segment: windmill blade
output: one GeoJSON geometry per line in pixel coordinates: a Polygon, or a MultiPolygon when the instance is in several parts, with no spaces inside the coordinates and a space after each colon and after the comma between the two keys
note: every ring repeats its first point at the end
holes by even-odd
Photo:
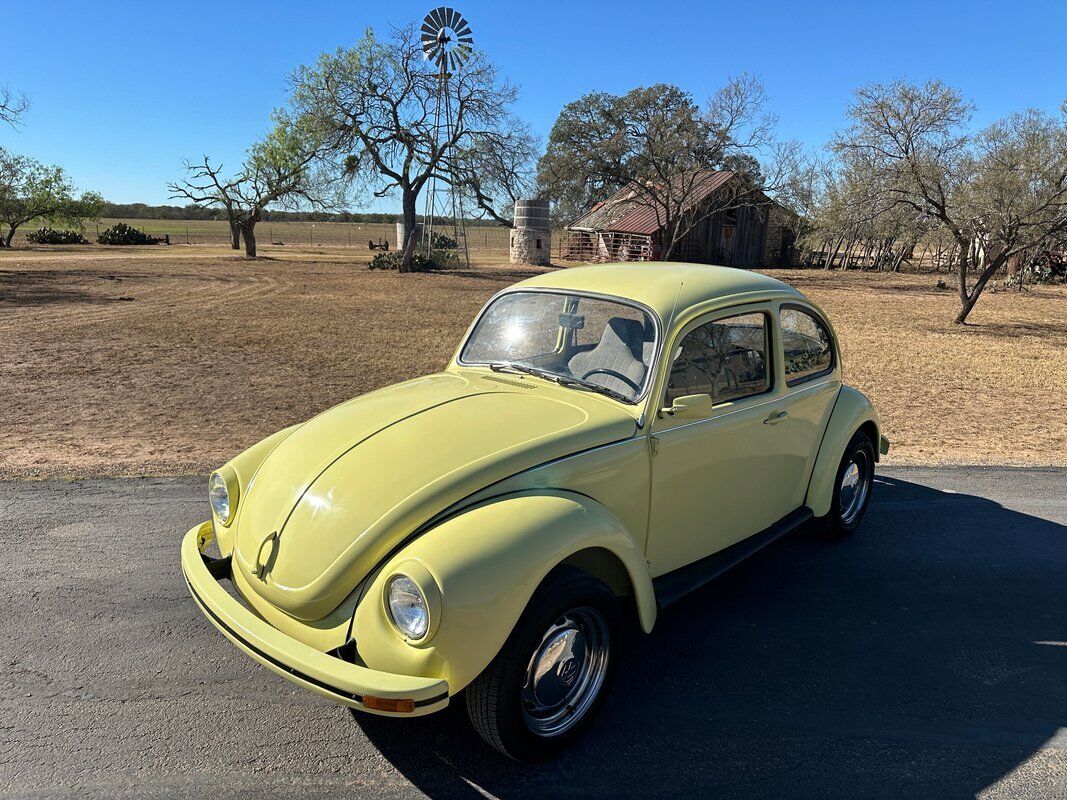
{"type": "Polygon", "coordinates": [[[472,33],[468,23],[467,23],[461,18],[459,22],[459,27],[455,29],[455,33],[457,37],[469,36],[472,33]]]}
{"type": "Polygon", "coordinates": [[[421,28],[422,32],[422,36],[424,40],[428,37],[431,38],[436,38],[437,30],[436,28],[427,22],[424,22],[421,28]]]}
{"type": "Polygon", "coordinates": [[[448,15],[447,22],[447,26],[455,30],[458,21],[461,17],[458,12],[451,8],[448,8],[447,11],[448,15]]]}
{"type": "Polygon", "coordinates": [[[446,13],[448,9],[442,6],[435,9],[430,12],[429,16],[433,18],[434,22],[439,30],[447,26],[447,20],[446,13]]]}

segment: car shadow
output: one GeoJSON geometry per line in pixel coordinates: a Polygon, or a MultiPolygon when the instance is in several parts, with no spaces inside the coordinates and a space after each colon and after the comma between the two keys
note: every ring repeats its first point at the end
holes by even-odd
{"type": "Polygon", "coordinates": [[[384,756],[429,797],[632,796],[691,794],[720,797],[782,796],[797,797],[971,797],[1011,773],[1067,725],[1067,618],[1062,597],[1067,565],[1067,526],[1017,512],[977,496],[939,491],[903,480],[879,477],[871,509],[859,532],[847,541],[825,542],[808,529],[795,532],[661,614],[652,635],[630,634],[611,697],[590,731],[575,747],[550,762],[534,765],[514,763],[487,747],[467,723],[461,697],[437,716],[402,722],[356,714],[358,723],[384,756]]]}

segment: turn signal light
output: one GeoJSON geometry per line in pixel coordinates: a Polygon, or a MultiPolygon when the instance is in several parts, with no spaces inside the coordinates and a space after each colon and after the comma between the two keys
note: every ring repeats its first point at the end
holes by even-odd
{"type": "Polygon", "coordinates": [[[397,713],[412,713],[415,708],[415,703],[414,699],[397,699],[383,698],[370,695],[362,695],[362,703],[367,709],[397,713]]]}

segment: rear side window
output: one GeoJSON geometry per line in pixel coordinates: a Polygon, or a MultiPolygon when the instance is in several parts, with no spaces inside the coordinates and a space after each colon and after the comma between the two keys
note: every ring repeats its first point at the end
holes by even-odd
{"type": "Polygon", "coordinates": [[[676,348],[669,378],[666,400],[669,406],[679,397],[696,394],[710,394],[715,404],[734,401],[768,391],[771,387],[771,374],[768,356],[768,316],[763,313],[751,313],[713,321],[700,326],[688,333],[676,348]]]}
{"type": "Polygon", "coordinates": [[[795,306],[781,306],[781,322],[786,380],[788,386],[793,386],[829,373],[833,368],[834,355],[831,337],[828,328],[824,322],[812,312],[795,306]]]}

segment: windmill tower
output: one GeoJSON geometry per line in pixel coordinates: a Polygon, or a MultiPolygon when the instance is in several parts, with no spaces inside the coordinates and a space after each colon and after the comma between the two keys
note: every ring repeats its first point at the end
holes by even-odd
{"type": "MultiPolygon", "coordinates": [[[[469,25],[459,12],[447,7],[439,7],[427,14],[421,26],[423,55],[438,67],[436,100],[434,114],[434,133],[438,147],[443,147],[453,136],[456,123],[449,84],[453,72],[473,55],[473,36],[469,25]]],[[[435,230],[438,235],[450,235],[456,244],[457,254],[469,268],[469,260],[462,192],[456,188],[454,176],[439,185],[435,175],[428,181],[423,230],[423,245],[427,253],[432,249],[435,230]],[[444,220],[451,216],[451,226],[444,220]]]]}

